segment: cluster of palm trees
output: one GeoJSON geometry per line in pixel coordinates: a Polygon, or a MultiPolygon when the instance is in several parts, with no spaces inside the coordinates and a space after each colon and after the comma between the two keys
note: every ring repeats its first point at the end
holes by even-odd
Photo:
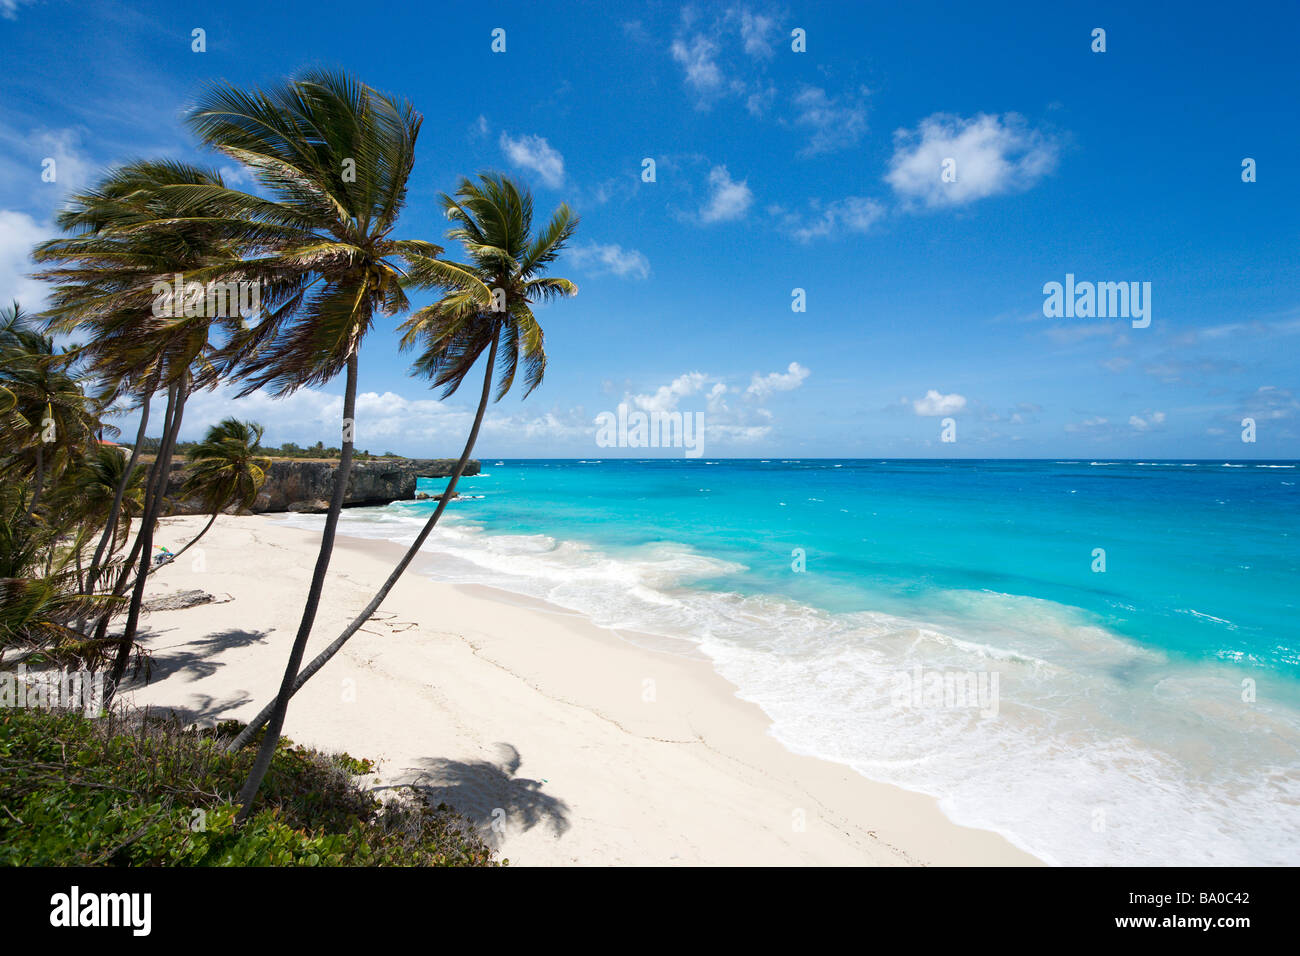
{"type": "MultiPolygon", "coordinates": [[[[122,594],[131,579],[129,573],[142,542],[139,522],[153,502],[146,497],[147,468],[137,463],[138,447],[128,458],[123,449],[99,437],[118,430],[102,420],[111,410],[109,397],[90,393],[75,350],[62,350],[17,303],[0,312],[0,583],[0,659],[15,653],[26,663],[95,668],[117,661],[108,652],[121,638],[103,636],[111,620],[124,610],[122,594]],[[135,547],[126,552],[135,525],[135,547]]],[[[261,426],[229,419],[210,429],[206,438],[190,451],[191,468],[179,497],[196,501],[212,515],[202,532],[183,547],[182,552],[197,542],[225,508],[250,506],[265,479],[265,461],[256,454],[261,426]]],[[[123,662],[143,659],[133,642],[121,655],[123,662]]]]}
{"type": "MultiPolygon", "coordinates": [[[[262,389],[279,396],[344,377],[340,459],[310,586],[278,695],[232,746],[246,746],[264,726],[262,744],[240,798],[246,817],[274,751],[291,695],[372,615],[439,520],[473,451],[489,400],[506,395],[519,375],[526,395],[540,384],[546,368],[543,334],[531,308],[536,302],[577,294],[573,282],[544,274],[573,234],[579,220],[565,204],[535,233],[529,192],[497,173],[464,180],[440,201],[466,261],[452,261],[432,242],[397,235],[422,119],[410,104],[334,71],[309,71],[266,89],[245,90],[222,84],[208,87],[186,119],[201,143],[243,166],[257,183],[255,192],[231,188],[217,171],[174,161],[138,161],[109,172],[94,188],[72,197],[57,220],[66,235],[41,244],[33,254],[51,288],[44,332],[85,337],[68,355],[99,388],[99,401],[140,408],[137,440],[108,504],[108,517],[79,595],[107,591],[106,599],[125,603],[125,623],[116,640],[108,685],[120,684],[135,646],[156,527],[188,398],[196,391],[229,385],[240,396],[262,389]],[[435,513],[373,601],[320,657],[301,668],[324,586],[354,451],[359,348],[378,318],[404,316],[402,347],[416,352],[413,368],[447,396],[455,393],[481,357],[486,364],[478,408],[467,442],[435,513]],[[248,283],[257,289],[255,316],[205,308],[203,296],[161,297],[157,291],[180,284],[184,289],[248,283]],[[160,445],[151,465],[136,479],[136,459],[154,399],[165,399],[160,445]],[[139,520],[133,545],[124,557],[109,559],[109,547],[131,516],[139,520]],[[434,304],[412,311],[409,290],[437,290],[434,304]]],[[[189,491],[207,488],[213,502],[245,496],[258,462],[256,433],[231,427],[208,434],[208,453],[192,462],[189,491]],[[229,460],[236,445],[243,449],[239,466],[204,468],[202,460],[229,460]]],[[[105,642],[108,615],[99,616],[88,639],[105,642]]]]}

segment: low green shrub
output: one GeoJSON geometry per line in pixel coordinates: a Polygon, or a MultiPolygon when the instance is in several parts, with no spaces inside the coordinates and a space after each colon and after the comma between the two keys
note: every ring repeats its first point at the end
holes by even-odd
{"type": "Polygon", "coordinates": [[[237,828],[235,797],[253,761],[255,746],[228,756],[223,747],[243,725],[230,721],[211,729],[186,728],[174,719],[145,715],[111,715],[91,720],[74,711],[0,710],[0,865],[239,866],[500,866],[478,830],[444,803],[434,808],[413,797],[381,801],[361,788],[353,777],[373,771],[371,761],[307,749],[282,738],[256,803],[257,812],[237,828]]]}

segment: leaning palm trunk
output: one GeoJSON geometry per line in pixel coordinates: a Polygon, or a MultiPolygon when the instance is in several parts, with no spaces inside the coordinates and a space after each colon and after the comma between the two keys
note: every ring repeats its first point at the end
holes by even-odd
{"type": "MultiPolygon", "coordinates": [[[[151,500],[146,502],[144,518],[133,552],[138,553],[139,569],[136,575],[124,631],[118,642],[117,654],[106,686],[105,707],[111,704],[126,669],[138,627],[149,566],[152,560],[153,534],[166,495],[172,457],[182,420],[187,394],[187,383],[182,382],[172,386],[174,398],[174,414],[155,462],[156,473],[151,490],[151,500]]],[[[129,560],[124,571],[129,571],[131,564],[129,560]]]]}
{"type": "MultiPolygon", "coordinates": [[[[137,533],[132,546],[120,567],[109,596],[115,599],[123,596],[130,579],[130,573],[141,550],[144,538],[142,534],[144,523],[148,521],[158,483],[160,456],[171,430],[175,410],[176,388],[169,385],[160,443],[157,455],[147,474],[141,511],[141,528],[137,533]]],[[[100,616],[93,637],[93,645],[98,646],[105,642],[108,626],[112,615],[114,603],[110,601],[100,616]]]]}
{"type": "Polygon", "coordinates": [[[103,532],[87,572],[87,588],[92,590],[98,578],[100,566],[106,549],[116,530],[126,490],[129,485],[146,433],[149,416],[150,394],[146,393],[142,402],[141,417],[135,441],[124,472],[115,490],[115,494],[103,532]]]}
{"type": "Polygon", "coordinates": [[[314,623],[331,557],[339,518],[345,496],[352,461],[358,369],[357,351],[355,345],[347,360],[343,420],[343,438],[339,464],[318,555],[300,625],[269,720],[267,731],[249,774],[238,796],[241,807],[235,822],[242,823],[251,813],[252,804],[274,755],[299,667],[314,623]]]}
{"type": "MultiPolygon", "coordinates": [[[[482,393],[474,422],[466,444],[435,510],[403,557],[372,600],[338,637],[310,662],[297,676],[290,691],[291,697],[341,649],[344,645],[377,611],[429,536],[452,497],[474,448],[489,399],[495,360],[497,339],[495,335],[489,351],[482,393]]],[[[261,710],[257,715],[231,743],[227,752],[232,753],[247,745],[262,726],[266,724],[278,702],[278,698],[261,710]]]]}
{"type": "Polygon", "coordinates": [[[28,510],[30,519],[35,519],[38,505],[42,494],[45,478],[45,466],[43,440],[36,445],[36,462],[34,488],[28,510]]]}
{"type": "MultiPolygon", "coordinates": [[[[220,508],[214,512],[200,532],[167,560],[157,567],[161,567],[174,562],[190,548],[201,538],[203,537],[212,526],[220,513],[220,508]]],[[[158,569],[152,566],[146,573],[151,574],[158,569]]]]}
{"type": "MultiPolygon", "coordinates": [[[[92,593],[99,577],[102,563],[105,559],[105,553],[117,530],[126,490],[130,483],[140,452],[140,447],[145,440],[150,408],[151,393],[146,391],[142,405],[140,422],[134,444],[123,474],[116,487],[113,501],[108,514],[104,529],[86,572],[83,590],[92,593]]],[[[84,627],[87,622],[83,619],[79,624],[79,629],[84,627]]],[[[124,533],[129,535],[129,519],[124,533]]],[[[112,550],[115,551],[120,545],[115,544],[112,550]]]]}

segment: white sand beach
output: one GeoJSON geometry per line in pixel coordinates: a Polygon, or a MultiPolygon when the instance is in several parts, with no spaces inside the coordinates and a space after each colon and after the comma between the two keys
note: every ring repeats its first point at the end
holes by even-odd
{"type": "MultiPolygon", "coordinates": [[[[377,615],[292,701],[284,731],[294,741],[376,759],[375,787],[418,784],[485,827],[511,865],[1033,865],[1040,862],[996,834],[959,826],[946,819],[933,798],[866,780],[848,767],[790,753],[768,733],[769,720],[696,654],[655,649],[652,639],[634,643],[575,615],[503,592],[436,583],[423,576],[417,560],[377,615]]],[[[124,695],[136,704],[175,708],[202,722],[253,716],[275,693],[298,622],[318,544],[317,535],[258,516],[223,516],[196,548],[151,578],[150,598],[183,589],[202,588],[224,603],[148,614],[143,639],[154,657],[154,677],[124,695]]],[[[330,642],[372,595],[402,552],[395,544],[339,537],[307,659],[330,642]]],[[[204,516],[164,519],[157,539],[175,550],[204,524],[204,516]]]]}

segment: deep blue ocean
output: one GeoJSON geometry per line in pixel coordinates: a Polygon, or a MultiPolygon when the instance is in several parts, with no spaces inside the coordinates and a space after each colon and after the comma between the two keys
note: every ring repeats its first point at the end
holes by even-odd
{"type": "MultiPolygon", "coordinates": [[[[774,734],[790,749],[845,763],[867,776],[931,794],[957,822],[996,830],[1047,861],[1066,864],[1300,863],[1300,520],[1299,467],[1292,461],[605,460],[485,460],[427,546],[435,578],[494,585],[572,608],[621,633],[683,638],[772,718],[774,734]]],[[[342,533],[409,541],[434,503],[420,501],[344,512],[342,533]]]]}

